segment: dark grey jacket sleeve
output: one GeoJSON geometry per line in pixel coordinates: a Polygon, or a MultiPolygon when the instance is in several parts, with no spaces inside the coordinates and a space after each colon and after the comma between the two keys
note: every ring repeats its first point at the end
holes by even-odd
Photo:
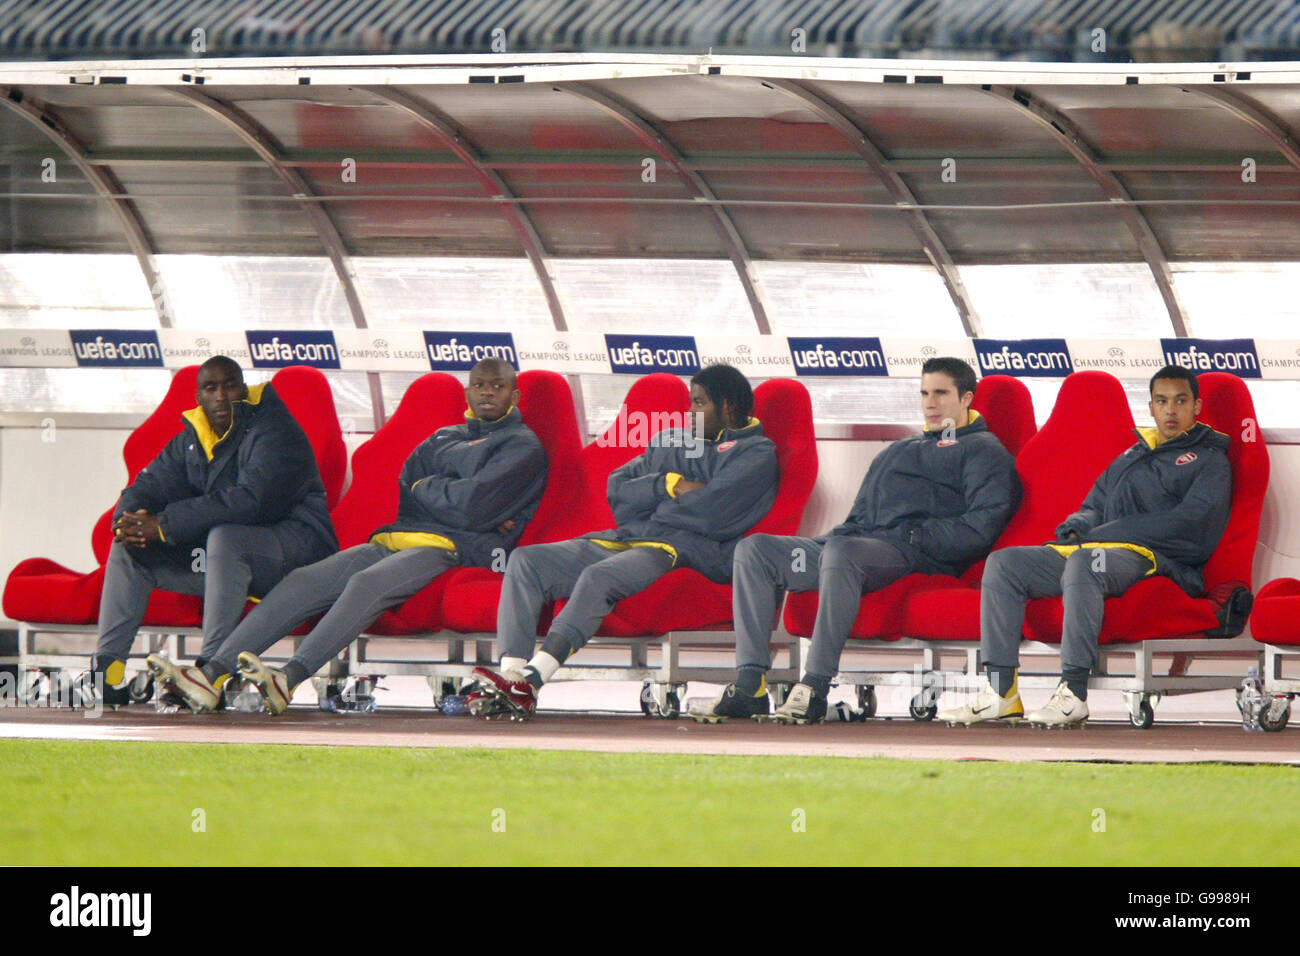
{"type": "Polygon", "coordinates": [[[124,513],[143,510],[156,514],[181,495],[180,489],[188,489],[189,485],[183,459],[185,446],[192,439],[187,430],[183,431],[169,442],[156,457],[137,476],[134,482],[123,492],[113,515],[114,522],[124,513]]]}
{"type": "Polygon", "coordinates": [[[909,544],[935,559],[956,564],[971,564],[986,556],[1018,507],[1021,496],[1021,487],[1015,468],[1015,461],[1000,443],[988,443],[963,463],[962,484],[967,510],[959,516],[924,519],[909,537],[909,544]]]}
{"type": "Polygon", "coordinates": [[[741,536],[765,515],[773,502],[779,477],[779,469],[773,445],[766,441],[753,441],[734,451],[734,456],[704,487],[664,501],[655,509],[654,520],[664,525],[704,535],[714,540],[725,541],[741,536]]]}
{"type": "Polygon", "coordinates": [[[168,543],[185,544],[201,540],[211,528],[223,524],[257,525],[270,524],[282,519],[292,510],[300,463],[298,455],[311,453],[304,436],[301,441],[302,448],[286,446],[285,436],[272,430],[249,430],[244,437],[237,452],[240,460],[238,481],[214,492],[171,502],[159,514],[160,525],[168,543]]]}
{"type": "Polygon", "coordinates": [[[1227,524],[1231,501],[1231,467],[1225,456],[1216,455],[1206,461],[1180,503],[1168,511],[1128,515],[1092,528],[1087,536],[1091,539],[1139,544],[1181,563],[1202,565],[1213,553],[1227,524]]]}
{"type": "Polygon", "coordinates": [[[523,498],[547,467],[545,452],[539,441],[528,435],[503,442],[484,466],[471,476],[462,478],[439,475],[420,475],[418,469],[418,452],[413,454],[404,466],[400,480],[407,483],[413,498],[435,521],[448,527],[482,532],[494,530],[520,510],[523,498]]]}
{"type": "Polygon", "coordinates": [[[661,503],[668,499],[666,484],[667,474],[652,458],[656,450],[652,448],[612,472],[607,483],[607,498],[616,522],[620,526],[649,517],[661,503]]]}

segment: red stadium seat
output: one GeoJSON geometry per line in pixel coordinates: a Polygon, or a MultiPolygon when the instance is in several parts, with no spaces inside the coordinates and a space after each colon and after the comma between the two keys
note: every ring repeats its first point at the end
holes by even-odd
{"type": "MultiPolygon", "coordinates": [[[[149,417],[127,437],[123,451],[128,477],[125,487],[134,482],[140,471],[154,459],[166,445],[183,427],[182,413],[196,406],[197,376],[199,365],[185,367],[177,371],[161,404],[149,417]]],[[[116,506],[116,501],[97,522],[92,532],[92,547],[97,561],[101,566],[106,562],[109,550],[113,542],[112,514],[116,506]]]]}
{"type": "Polygon", "coordinates": [[[405,461],[418,445],[439,429],[463,422],[466,405],[464,385],[448,373],[432,372],[420,377],[407,388],[396,410],[384,425],[352,453],[352,482],[331,513],[341,550],[364,543],[374,530],[395,520],[398,506],[397,481],[405,461]]]}
{"type": "MultiPolygon", "coordinates": [[[[93,526],[91,541],[98,568],[87,574],[78,573],[42,557],[19,562],[6,581],[3,603],[6,616],[14,620],[42,623],[89,624],[96,620],[103,580],[103,566],[112,543],[111,518],[116,505],[115,501],[93,526]]],[[[178,369],[159,407],[127,437],[123,450],[128,486],[140,472],[183,427],[181,413],[195,406],[198,365],[178,369]]]]}
{"type": "Polygon", "coordinates": [[[1300,581],[1289,577],[1269,581],[1260,589],[1250,616],[1250,628],[1253,638],[1262,643],[1291,646],[1300,645],[1300,581]]]}
{"type": "MultiPolygon", "coordinates": [[[[403,465],[414,449],[438,429],[463,422],[466,405],[464,385],[448,373],[432,372],[422,376],[408,387],[390,420],[352,454],[352,483],[331,514],[342,549],[365,543],[374,530],[396,520],[398,505],[397,481],[403,465]]],[[[454,571],[439,576],[401,606],[381,615],[367,631],[379,634],[405,634],[436,629],[441,626],[441,604],[446,583],[454,571]]]]}
{"type": "Polygon", "coordinates": [[[305,433],[311,445],[327,495],[327,506],[332,509],[339,500],[346,474],[347,454],[335,408],[332,391],[325,375],[311,366],[289,366],[276,372],[270,381],[276,392],[305,433]]]}
{"type": "MultiPolygon", "coordinates": [[[[1250,392],[1242,379],[1227,373],[1210,372],[1197,377],[1204,408],[1199,420],[1230,437],[1228,456],[1233,476],[1232,504],[1228,524],[1216,550],[1204,568],[1206,596],[1191,598],[1168,578],[1156,575],[1137,584],[1119,597],[1108,599],[1100,643],[1131,643],[1151,639],[1196,636],[1219,627],[1219,607],[1234,587],[1250,588],[1262,508],[1269,478],[1269,459],[1259,428],[1250,392]]],[[[1032,640],[1060,641],[1063,616],[1060,598],[1048,598],[1030,602],[1026,620],[1026,633],[1032,640]]]]}
{"type": "MultiPolygon", "coordinates": [[[[755,388],[755,416],[762,421],[765,435],[776,444],[780,474],[777,496],[767,515],[748,533],[795,534],[817,477],[818,465],[810,398],[805,387],[795,379],[771,379],[755,388]]],[[[694,570],[680,569],[669,572],[646,589],[619,602],[605,619],[598,635],[620,637],[657,636],[676,631],[732,628],[732,587],[713,582],[694,570]]]]}
{"type": "MultiPolygon", "coordinates": [[[[582,449],[581,466],[587,493],[586,512],[593,520],[592,526],[583,530],[598,530],[614,526],[615,521],[606,496],[608,476],[647,448],[649,438],[659,431],[666,415],[685,415],[689,413],[689,390],[679,377],[665,373],[654,373],[638,379],[629,389],[620,410],[620,416],[600,436],[582,449]]],[[[676,421],[676,426],[684,426],[685,419],[676,421]]]]}
{"type": "MultiPolygon", "coordinates": [[[[1021,381],[1011,376],[991,375],[980,380],[971,406],[984,417],[988,426],[1012,455],[1018,455],[1036,431],[1032,400],[1027,388],[1021,381]]],[[[958,580],[947,575],[918,574],[908,575],[879,590],[864,595],[850,634],[850,638],[895,640],[903,633],[906,604],[910,596],[928,591],[953,589],[959,584],[958,580]]],[[[818,607],[818,591],[792,593],[786,601],[785,621],[787,632],[799,636],[811,636],[818,607]]],[[[963,574],[962,581],[977,581],[984,562],[980,561],[963,574]]]]}
{"type": "MultiPolygon", "coordinates": [[[[36,623],[91,624],[96,622],[103,579],[103,566],[84,576],[44,559],[19,563],[6,582],[3,602],[5,613],[11,619],[36,623]]],[[[305,366],[291,366],[276,373],[271,382],[309,438],[331,502],[336,501],[342,484],[346,463],[346,454],[327,378],[318,370],[305,366]]],[[[132,480],[182,428],[181,412],[195,407],[197,365],[179,371],[158,409],[129,437],[123,451],[132,480]]],[[[199,597],[157,590],[152,595],[142,624],[147,627],[193,628],[201,625],[202,605],[199,597]]],[[[101,518],[92,537],[93,545],[101,524],[107,532],[107,519],[101,518]]],[[[108,556],[105,548],[101,562],[108,556]]]]}
{"type": "MultiPolygon", "coordinates": [[[[597,528],[587,506],[580,461],[582,446],[572,395],[565,377],[549,371],[531,370],[520,373],[518,381],[521,392],[520,410],[526,424],[536,433],[546,452],[548,469],[547,484],[537,511],[519,541],[519,546],[563,540],[597,528]]],[[[496,630],[496,611],[503,575],[489,568],[462,568],[453,571],[442,601],[442,626],[464,633],[492,632],[496,630]]]]}
{"type": "MultiPolygon", "coordinates": [[[[305,433],[312,448],[326,490],[328,506],[332,507],[338,501],[346,471],[346,452],[329,382],[322,372],[311,366],[289,366],[276,372],[270,380],[276,392],[305,433]]],[[[143,622],[146,627],[198,628],[202,622],[202,599],[196,596],[156,589],[151,595],[143,622]]],[[[250,602],[246,608],[246,612],[254,605],[250,602]]]]}
{"type": "MultiPolygon", "coordinates": [[[[1016,462],[1022,488],[1022,503],[994,547],[1037,545],[1052,540],[1058,523],[1078,508],[1095,480],[1110,462],[1134,441],[1132,416],[1122,384],[1110,374],[1096,370],[1071,374],[1063,382],[1051,414],[1040,430],[1024,445],[1016,462]]],[[[982,562],[963,576],[963,587],[941,588],[915,594],[906,601],[902,631],[906,636],[948,640],[979,640],[979,579],[983,566],[982,562]]]]}

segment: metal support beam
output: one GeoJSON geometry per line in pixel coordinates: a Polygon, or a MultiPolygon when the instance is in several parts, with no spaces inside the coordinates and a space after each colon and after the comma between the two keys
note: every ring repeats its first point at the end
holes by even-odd
{"type": "Polygon", "coordinates": [[[1207,98],[1249,125],[1265,137],[1270,140],[1293,168],[1300,171],[1300,146],[1295,137],[1282,121],[1246,95],[1218,87],[1188,86],[1184,90],[1207,98]]]}
{"type": "MultiPolygon", "coordinates": [[[[281,180],[295,197],[307,197],[315,194],[301,173],[283,160],[283,147],[265,127],[237,107],[191,88],[169,88],[169,92],[222,123],[257,154],[281,180]]],[[[335,224],[321,202],[303,202],[301,207],[315,230],[337,275],[355,326],[364,330],[368,325],[356,286],[355,277],[348,254],[335,224]]],[[[375,430],[381,428],[386,418],[381,383],[378,373],[367,373],[375,430]]]]}
{"type": "MultiPolygon", "coordinates": [[[[491,196],[514,200],[516,195],[498,174],[483,162],[480,152],[473,147],[452,121],[429,104],[400,89],[381,87],[363,87],[365,91],[389,105],[406,113],[435,135],[475,176],[491,196]]],[[[551,275],[548,256],[528,213],[515,202],[502,202],[498,207],[519,240],[536,273],[550,311],[555,330],[567,331],[567,322],[551,275]]]]}
{"type": "MultiPolygon", "coordinates": [[[[890,166],[884,155],[863,128],[848,118],[844,109],[795,81],[782,79],[761,80],[763,86],[778,90],[795,99],[843,136],[866,162],[899,206],[918,206],[916,198],[899,174],[890,166]]],[[[939,274],[957,310],[966,334],[971,337],[982,336],[982,326],[955,264],[944,243],[935,231],[924,213],[917,209],[910,209],[908,222],[918,239],[926,256],[939,274]]]]}
{"type": "MultiPolygon", "coordinates": [[[[1129,203],[1133,198],[1114,173],[1102,168],[1095,150],[1086,140],[1081,131],[1066,118],[1021,89],[1001,86],[982,86],[983,92],[1008,104],[1046,130],[1084,169],[1098,184],[1109,199],[1129,203]]],[[[1175,335],[1183,338],[1190,334],[1186,313],[1178,297],[1166,255],[1154,233],[1147,218],[1138,206],[1117,205],[1117,211],[1135,240],[1139,250],[1151,270],[1158,289],[1167,309],[1175,335]]]]}
{"type": "Polygon", "coordinates": [[[155,259],[156,252],[135,204],[109,167],[89,161],[85,147],[53,112],[27,101],[20,90],[0,86],[0,103],[27,121],[57,145],[74,163],[101,197],[106,198],[122,229],[129,247],[139,263],[152,298],[160,326],[167,329],[173,326],[164,284],[155,259]]]}
{"type": "Polygon", "coordinates": [[[708,200],[711,204],[705,207],[735,268],[754,315],[755,322],[761,334],[771,334],[771,328],[767,311],[752,264],[752,257],[738,233],[730,216],[721,205],[713,205],[718,198],[700,175],[688,165],[680,151],[663,134],[628,105],[594,89],[585,83],[573,82],[554,86],[555,90],[570,93],[585,100],[604,112],[631,132],[662,159],[669,163],[696,197],[708,200]]]}

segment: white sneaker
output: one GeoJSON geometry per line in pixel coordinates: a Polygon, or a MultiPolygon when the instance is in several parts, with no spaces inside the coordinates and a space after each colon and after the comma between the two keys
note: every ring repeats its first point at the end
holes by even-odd
{"type": "Polygon", "coordinates": [[[1047,704],[1041,709],[1028,714],[1027,719],[1033,724],[1045,727],[1063,727],[1081,724],[1087,720],[1089,713],[1086,701],[1081,700],[1071,691],[1066,683],[1061,682],[1047,704]]]}
{"type": "Polygon", "coordinates": [[[968,726],[972,724],[993,721],[1004,721],[1008,723],[1015,723],[1024,718],[1024,709],[1018,690],[1018,680],[1013,683],[1010,696],[1004,697],[997,693],[986,676],[981,678],[979,692],[960,707],[939,712],[935,718],[951,725],[962,724],[968,726]]]}

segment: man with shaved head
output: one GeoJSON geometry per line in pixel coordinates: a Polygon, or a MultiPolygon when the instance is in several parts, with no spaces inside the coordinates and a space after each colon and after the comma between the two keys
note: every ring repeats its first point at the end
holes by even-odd
{"type": "Polygon", "coordinates": [[[318,561],[338,549],[324,488],[309,440],[270,384],[246,385],[239,364],[225,356],[215,356],[199,367],[196,391],[197,407],[183,413],[184,427],[122,493],[113,515],[114,542],[107,561],[99,617],[99,640],[85,689],[93,692],[102,673],[104,702],[115,705],[128,702],[124,666],[154,588],[202,596],[204,639],[198,662],[208,659],[233,631],[250,595],[265,595],[291,570],[318,561]]]}
{"type": "Polygon", "coordinates": [[[487,358],[474,366],[468,378],[466,423],[440,429],[413,451],[400,471],[398,520],[374,532],[369,541],[292,573],[249,614],[203,667],[180,667],[152,655],[148,665],[198,713],[215,709],[224,683],[237,672],[255,685],[263,698],[263,711],[275,716],[284,712],[296,687],[329,662],[385,610],[400,605],[436,577],[454,566],[489,566],[509,555],[537,508],[546,482],[547,459],[539,439],[521,420],[515,370],[505,361],[487,358]],[[301,623],[317,614],[324,614],[283,669],[266,666],[257,657],[301,623]]]}

